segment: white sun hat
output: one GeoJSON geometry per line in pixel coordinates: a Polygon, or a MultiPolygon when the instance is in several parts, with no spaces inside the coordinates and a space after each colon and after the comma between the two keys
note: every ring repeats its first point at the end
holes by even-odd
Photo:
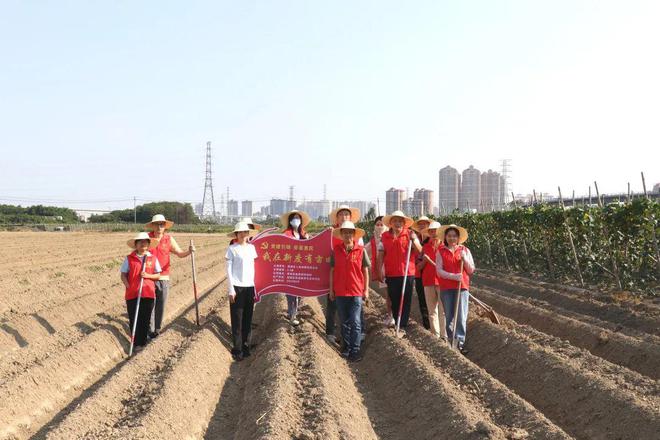
{"type": "Polygon", "coordinates": [[[413,225],[414,221],[413,219],[405,215],[402,211],[398,210],[397,210],[390,214],[383,217],[383,222],[388,228],[392,228],[390,223],[392,218],[397,217],[401,217],[404,221],[405,227],[409,227],[413,225]]]}
{"type": "Polygon", "coordinates": [[[153,228],[153,224],[155,223],[164,222],[165,224],[165,229],[169,229],[174,225],[174,221],[166,220],[165,216],[161,214],[157,214],[152,217],[152,221],[144,225],[148,228],[153,228]]]}
{"type": "Polygon", "coordinates": [[[252,228],[250,229],[259,230],[262,228],[262,225],[254,223],[251,218],[252,217],[244,217],[242,218],[241,218],[240,222],[246,223],[252,228]]]}
{"type": "Polygon", "coordinates": [[[248,232],[250,236],[254,235],[255,231],[255,230],[250,228],[248,223],[246,222],[238,222],[235,226],[233,231],[227,234],[227,236],[231,238],[235,238],[237,232],[248,232]]]}
{"type": "Polygon", "coordinates": [[[134,238],[127,240],[127,244],[130,248],[135,249],[136,247],[136,241],[141,240],[149,240],[150,242],[149,249],[154,248],[158,245],[159,241],[158,239],[149,236],[147,232],[139,232],[134,238]]]}
{"type": "Polygon", "coordinates": [[[341,229],[348,229],[356,231],[353,239],[358,240],[365,235],[365,231],[360,228],[356,228],[353,222],[349,221],[344,221],[340,227],[333,230],[333,236],[341,239],[341,229]]]}

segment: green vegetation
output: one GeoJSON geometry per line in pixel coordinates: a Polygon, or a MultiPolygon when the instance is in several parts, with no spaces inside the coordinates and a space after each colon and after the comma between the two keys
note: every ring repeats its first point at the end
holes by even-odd
{"type": "Polygon", "coordinates": [[[0,223],[9,224],[33,224],[37,223],[46,224],[50,224],[54,223],[65,224],[78,223],[79,219],[75,211],[68,208],[53,207],[40,205],[25,207],[10,205],[0,205],[0,223]]]}
{"type": "Polygon", "coordinates": [[[137,206],[135,211],[132,209],[116,210],[106,214],[90,216],[89,223],[133,223],[136,218],[138,223],[143,224],[149,222],[155,214],[163,214],[167,219],[171,219],[177,224],[201,224],[200,220],[189,203],[173,202],[155,202],[137,206]]]}

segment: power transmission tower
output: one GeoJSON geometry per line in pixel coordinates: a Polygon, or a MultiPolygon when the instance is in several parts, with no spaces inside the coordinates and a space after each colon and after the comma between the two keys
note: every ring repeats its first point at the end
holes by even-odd
{"type": "Polygon", "coordinates": [[[201,213],[202,218],[209,218],[216,219],[216,211],[214,199],[212,180],[212,171],[211,148],[211,142],[208,140],[206,150],[206,159],[205,182],[201,213]]]}

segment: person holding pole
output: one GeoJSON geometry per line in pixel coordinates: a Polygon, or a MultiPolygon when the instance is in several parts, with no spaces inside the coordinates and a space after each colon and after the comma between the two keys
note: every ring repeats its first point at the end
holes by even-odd
{"type": "MultiPolygon", "coordinates": [[[[346,205],[341,205],[330,212],[329,218],[334,228],[339,228],[341,224],[347,221],[355,223],[360,219],[361,214],[359,209],[350,207],[346,205]]],[[[326,327],[326,339],[331,343],[336,343],[335,332],[335,316],[337,313],[337,307],[335,301],[328,294],[325,313],[326,327]]],[[[332,242],[332,248],[343,243],[342,237],[333,233],[332,242]]],[[[360,235],[358,244],[363,245],[362,237],[360,235]]]]}
{"type": "Polygon", "coordinates": [[[333,236],[337,238],[341,237],[342,242],[334,246],[331,258],[330,285],[329,294],[330,300],[335,300],[341,323],[342,338],[344,342],[341,355],[353,363],[361,360],[360,348],[361,340],[361,318],[363,301],[368,300],[369,290],[369,272],[370,262],[363,246],[356,242],[364,235],[364,230],[358,228],[350,221],[345,221],[333,231],[333,236]]]}
{"type": "Polygon", "coordinates": [[[415,254],[422,251],[421,244],[414,231],[409,229],[414,222],[412,218],[407,217],[403,212],[398,210],[384,217],[382,222],[390,229],[382,234],[377,256],[378,274],[384,267],[385,280],[392,305],[392,314],[400,328],[406,328],[409,320],[412,293],[412,289],[415,272],[415,254]]]}
{"type": "Polygon", "coordinates": [[[445,316],[441,300],[440,279],[437,275],[435,257],[442,242],[438,237],[438,230],[441,226],[439,222],[434,221],[430,223],[427,229],[428,238],[424,241],[423,248],[423,258],[416,268],[422,272],[422,280],[429,318],[430,330],[436,337],[445,340],[447,339],[445,320],[445,316]]]}
{"type": "MultiPolygon", "coordinates": [[[[282,234],[291,237],[297,240],[309,239],[309,235],[305,231],[305,227],[309,224],[311,220],[308,214],[302,211],[293,210],[286,213],[282,214],[280,218],[282,225],[285,229],[282,234]]],[[[301,301],[299,297],[287,294],[287,315],[290,322],[293,326],[297,326],[301,323],[297,318],[298,309],[301,301]]]]}
{"type": "MultiPolygon", "coordinates": [[[[381,241],[382,234],[389,229],[383,224],[383,216],[377,216],[374,221],[374,229],[372,238],[365,247],[370,260],[376,262],[377,258],[378,247],[381,241]]],[[[387,313],[384,319],[384,325],[391,327],[395,326],[395,321],[392,315],[392,307],[389,295],[385,296],[387,309],[387,313]]],[[[372,270],[370,278],[378,283],[382,283],[382,281],[376,281],[385,279],[383,268],[378,266],[376,263],[371,265],[372,270]],[[378,271],[382,271],[379,274],[378,271]]]]}
{"type": "Polygon", "coordinates": [[[469,300],[470,275],[474,273],[475,267],[472,255],[468,248],[462,244],[468,239],[467,230],[459,226],[452,224],[438,228],[438,238],[444,243],[438,249],[436,256],[436,270],[439,277],[439,285],[441,292],[441,298],[445,313],[445,325],[448,338],[452,341],[456,340],[457,348],[464,353],[468,353],[465,345],[469,300]]]}
{"type": "Polygon", "coordinates": [[[156,290],[155,303],[151,319],[149,338],[156,338],[160,333],[166,304],[169,293],[170,269],[170,254],[174,254],[181,258],[187,257],[195,250],[194,246],[190,245],[188,251],[183,251],[179,246],[175,239],[169,234],[166,231],[174,225],[174,222],[167,220],[163,214],[157,214],[152,217],[152,221],[146,224],[146,228],[151,229],[149,236],[158,240],[158,246],[152,250],[158,260],[162,269],[162,273],[160,279],[156,284],[156,290]]]}
{"type": "Polygon", "coordinates": [[[240,222],[235,225],[233,232],[226,235],[236,239],[236,243],[230,245],[225,255],[227,272],[227,278],[229,291],[231,328],[233,345],[231,353],[234,360],[239,361],[246,357],[250,356],[250,349],[248,343],[251,330],[255,292],[255,266],[254,262],[257,257],[256,248],[247,240],[256,231],[250,228],[246,222],[240,222]]]}
{"type": "MultiPolygon", "coordinates": [[[[428,330],[430,329],[429,314],[425,297],[423,280],[422,279],[422,269],[420,266],[424,260],[424,255],[422,251],[416,255],[415,288],[418,298],[419,308],[422,319],[423,327],[428,330]]],[[[422,248],[428,239],[427,229],[432,221],[426,216],[420,216],[415,222],[412,227],[413,230],[418,233],[421,238],[422,248]]]]}
{"type": "Polygon", "coordinates": [[[157,258],[148,249],[158,245],[158,240],[151,237],[145,232],[141,232],[131,239],[127,241],[127,245],[134,250],[124,260],[120,269],[121,280],[125,288],[125,298],[131,334],[131,348],[135,345],[135,351],[141,350],[146,344],[150,321],[155,299],[155,282],[160,279],[161,267],[157,258]]]}

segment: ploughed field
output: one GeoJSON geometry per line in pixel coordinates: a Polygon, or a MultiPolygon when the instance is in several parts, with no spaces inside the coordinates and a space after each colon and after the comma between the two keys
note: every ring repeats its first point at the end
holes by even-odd
{"type": "Polygon", "coordinates": [[[129,249],[124,244],[130,233],[0,233],[0,426],[0,438],[99,439],[131,438],[304,439],[484,439],[567,438],[590,439],[655,439],[660,434],[660,307],[649,302],[621,304],[608,295],[481,271],[473,279],[473,294],[493,306],[503,319],[499,327],[482,318],[473,303],[468,329],[468,355],[460,355],[420,327],[416,305],[406,338],[398,338],[382,324],[386,303],[375,290],[366,311],[368,330],[362,362],[348,364],[324,337],[324,299],[305,299],[301,309],[302,325],[293,329],[284,318],[287,303],[282,296],[266,296],[255,310],[252,356],[237,364],[231,360],[229,306],[226,296],[224,257],[228,239],[222,235],[174,234],[182,248],[193,238],[197,248],[197,275],[200,298],[201,327],[195,325],[190,260],[174,258],[164,333],[128,360],[128,326],[118,269],[129,249]]]}

